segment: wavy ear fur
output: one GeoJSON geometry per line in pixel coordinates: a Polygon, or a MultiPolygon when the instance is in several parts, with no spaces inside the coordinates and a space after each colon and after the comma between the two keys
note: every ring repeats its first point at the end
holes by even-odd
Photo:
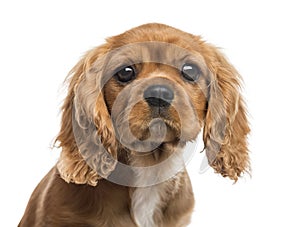
{"type": "Polygon", "coordinates": [[[62,149],[61,155],[57,165],[59,171],[62,178],[67,182],[72,182],[78,184],[88,184],[93,186],[97,185],[97,181],[103,177],[107,177],[115,167],[115,162],[117,151],[113,127],[100,87],[101,75],[101,58],[103,58],[105,47],[98,47],[85,55],[70,72],[68,82],[69,84],[67,96],[62,107],[62,113],[61,128],[56,140],[62,149]],[[91,69],[97,66],[97,70],[91,69]]]}
{"type": "Polygon", "coordinates": [[[249,161],[247,145],[247,135],[250,130],[248,124],[245,107],[243,100],[240,93],[240,76],[234,68],[215,47],[209,46],[209,53],[210,57],[208,65],[213,77],[210,86],[210,94],[208,104],[208,110],[206,116],[203,137],[206,149],[206,153],[209,163],[214,169],[218,173],[227,178],[227,176],[233,180],[237,181],[241,174],[249,169],[249,161]]]}

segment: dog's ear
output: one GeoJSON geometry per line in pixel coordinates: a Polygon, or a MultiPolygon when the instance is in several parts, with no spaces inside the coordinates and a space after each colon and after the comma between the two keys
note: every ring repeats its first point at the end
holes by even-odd
{"type": "Polygon", "coordinates": [[[224,176],[236,181],[241,174],[249,169],[249,161],[247,145],[247,134],[250,132],[248,124],[245,107],[243,100],[240,93],[240,77],[235,69],[216,48],[212,46],[208,46],[208,53],[209,59],[206,59],[211,75],[211,80],[209,86],[208,108],[205,120],[205,124],[203,134],[204,143],[209,164],[213,167],[216,172],[224,176]]]}
{"type": "Polygon", "coordinates": [[[61,155],[57,165],[59,171],[62,178],[67,182],[72,182],[78,184],[87,184],[95,186],[99,179],[107,177],[114,169],[116,162],[116,143],[112,124],[101,89],[100,85],[104,52],[104,47],[98,47],[85,55],[70,72],[67,82],[69,84],[67,96],[62,107],[62,115],[61,128],[56,140],[62,149],[61,155]]]}

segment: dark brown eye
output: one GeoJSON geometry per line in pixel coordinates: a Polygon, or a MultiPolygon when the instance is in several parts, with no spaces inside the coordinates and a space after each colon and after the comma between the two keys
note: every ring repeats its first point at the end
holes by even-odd
{"type": "Polygon", "coordinates": [[[188,63],[187,63],[182,66],[181,73],[184,78],[189,81],[197,81],[201,75],[202,73],[200,68],[194,64],[188,63]]]}
{"type": "Polygon", "coordinates": [[[134,79],[136,76],[135,70],[133,66],[127,66],[123,68],[116,73],[115,76],[118,81],[125,83],[130,81],[134,79]]]}

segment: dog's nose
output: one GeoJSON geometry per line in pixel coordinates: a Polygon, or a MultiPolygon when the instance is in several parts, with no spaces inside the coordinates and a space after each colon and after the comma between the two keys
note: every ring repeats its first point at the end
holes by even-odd
{"type": "Polygon", "coordinates": [[[168,107],[171,103],[174,98],[174,94],[172,90],[166,86],[162,85],[154,85],[147,88],[144,93],[144,98],[150,106],[163,107],[168,107]]]}

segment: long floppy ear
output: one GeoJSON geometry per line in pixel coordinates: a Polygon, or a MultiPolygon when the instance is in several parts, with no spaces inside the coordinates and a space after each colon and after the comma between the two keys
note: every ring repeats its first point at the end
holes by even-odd
{"type": "Polygon", "coordinates": [[[100,86],[102,57],[104,52],[103,48],[98,47],[85,55],[70,72],[68,81],[69,85],[68,90],[68,94],[62,107],[62,115],[61,128],[56,140],[62,149],[61,155],[57,165],[61,177],[67,182],[72,182],[78,184],[88,184],[93,186],[97,185],[99,179],[107,177],[115,167],[116,154],[116,145],[113,127],[109,115],[100,86]]]}
{"type": "Polygon", "coordinates": [[[212,79],[209,88],[210,92],[209,97],[207,114],[206,115],[203,137],[207,156],[209,164],[213,167],[215,171],[225,177],[228,177],[233,180],[237,181],[241,174],[249,169],[249,161],[247,145],[247,135],[250,130],[248,124],[245,107],[243,100],[240,93],[240,76],[234,68],[215,47],[209,46],[210,57],[208,65],[212,75],[212,79]]]}

